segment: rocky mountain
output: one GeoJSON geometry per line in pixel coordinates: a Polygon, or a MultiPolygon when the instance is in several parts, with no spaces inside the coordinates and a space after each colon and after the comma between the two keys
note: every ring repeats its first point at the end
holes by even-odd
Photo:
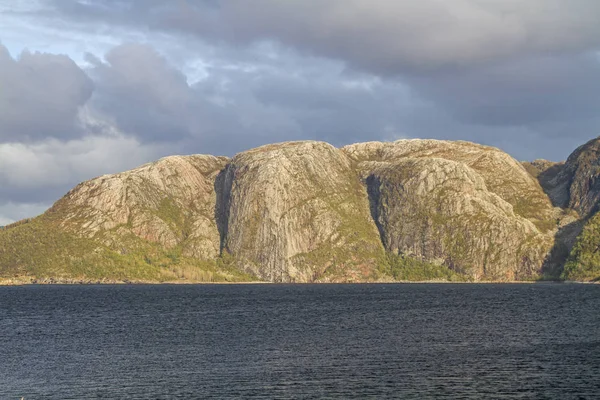
{"type": "Polygon", "coordinates": [[[552,244],[554,210],[538,183],[511,157],[496,149],[470,143],[427,140],[402,140],[390,144],[378,143],[366,143],[348,146],[343,149],[355,161],[372,199],[372,213],[381,233],[381,238],[387,251],[405,253],[429,260],[437,260],[450,268],[477,279],[503,280],[526,279],[537,275],[552,244]]]}
{"type": "Polygon", "coordinates": [[[565,184],[561,181],[557,181],[556,177],[563,171],[565,163],[563,162],[554,162],[542,159],[539,159],[532,162],[524,162],[522,163],[525,168],[533,177],[537,179],[544,190],[551,200],[554,205],[563,208],[568,207],[568,202],[565,184]]]}
{"type": "Polygon", "coordinates": [[[383,248],[379,240],[377,230],[370,216],[367,194],[352,167],[350,160],[341,151],[326,143],[318,142],[296,142],[265,146],[239,154],[232,159],[219,180],[220,210],[218,217],[222,225],[223,250],[233,255],[241,268],[263,280],[279,282],[309,282],[315,280],[345,280],[360,281],[372,278],[379,258],[383,257],[383,248]]]}
{"type": "Polygon", "coordinates": [[[134,236],[149,242],[156,243],[168,250],[180,245],[183,256],[214,260],[220,253],[220,236],[214,215],[216,203],[215,180],[228,161],[225,157],[195,155],[168,157],[128,172],[100,177],[80,184],[55,204],[47,213],[59,215],[61,228],[80,236],[97,240],[107,246],[117,246],[124,237],[134,236]]]}
{"type": "Polygon", "coordinates": [[[598,214],[600,202],[600,138],[596,138],[579,147],[570,155],[565,163],[557,168],[545,177],[549,193],[555,203],[560,206],[577,212],[580,218],[565,227],[571,231],[566,241],[569,252],[562,278],[576,280],[600,280],[600,214],[598,214]]]}
{"type": "Polygon", "coordinates": [[[582,217],[588,217],[597,212],[600,198],[600,139],[594,139],[576,149],[569,157],[558,173],[550,182],[555,186],[558,197],[564,201],[558,205],[573,209],[579,212],[582,217]]]}
{"type": "MultiPolygon", "coordinates": [[[[575,244],[577,213],[566,210],[569,206],[583,213],[594,213],[595,183],[582,179],[594,166],[595,145],[590,144],[562,165],[538,161],[523,165],[498,149],[471,143],[430,140],[402,140],[389,143],[375,142],[355,144],[338,149],[326,143],[310,141],[273,144],[240,153],[232,158],[197,155],[168,157],[127,172],[95,178],[75,187],[41,216],[0,230],[0,277],[15,279],[173,281],[233,281],[256,280],[275,282],[356,282],[404,279],[517,280],[559,275],[565,262],[575,244]]],[[[568,266],[577,264],[572,254],[568,266]]]]}
{"type": "Polygon", "coordinates": [[[124,173],[102,176],[79,184],[38,218],[9,226],[0,232],[0,276],[10,277],[31,276],[42,278],[97,280],[101,279],[151,281],[186,279],[199,280],[247,280],[251,278],[228,265],[217,266],[215,261],[220,255],[220,235],[215,218],[216,201],[215,180],[229,160],[224,157],[194,155],[168,157],[124,173]]]}

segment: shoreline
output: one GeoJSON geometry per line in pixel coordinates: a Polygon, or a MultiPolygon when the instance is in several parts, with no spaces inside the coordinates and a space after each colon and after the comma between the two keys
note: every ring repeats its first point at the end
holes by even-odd
{"type": "Polygon", "coordinates": [[[268,282],[257,281],[221,282],[206,282],[185,280],[165,281],[126,280],[99,279],[101,280],[87,279],[63,278],[0,278],[0,286],[15,286],[38,285],[124,285],[177,285],[224,284],[271,284],[268,282]]]}
{"type": "Polygon", "coordinates": [[[309,282],[297,283],[293,282],[281,283],[276,283],[263,281],[215,282],[205,282],[184,280],[168,281],[121,280],[103,279],[98,280],[86,279],[64,278],[46,278],[21,277],[17,278],[0,278],[0,286],[52,285],[255,285],[259,284],[268,285],[341,285],[364,284],[473,284],[574,284],[600,284],[600,282],[570,281],[477,281],[469,282],[432,280],[426,281],[387,281],[343,282],[309,282]]]}

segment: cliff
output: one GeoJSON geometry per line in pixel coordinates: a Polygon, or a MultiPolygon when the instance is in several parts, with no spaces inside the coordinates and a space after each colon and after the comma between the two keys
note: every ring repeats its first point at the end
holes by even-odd
{"type": "Polygon", "coordinates": [[[222,195],[222,212],[223,248],[237,259],[239,267],[263,280],[280,282],[341,281],[362,281],[372,278],[379,258],[383,257],[383,248],[378,238],[377,230],[370,217],[367,195],[348,159],[341,151],[328,144],[320,142],[293,142],[262,147],[239,154],[233,158],[222,174],[219,190],[222,195]]]}
{"type": "Polygon", "coordinates": [[[122,281],[170,281],[182,279],[197,281],[241,281],[252,279],[229,265],[215,262],[220,253],[220,236],[214,216],[216,205],[215,178],[229,160],[224,157],[200,156],[172,156],[120,174],[102,176],[80,184],[68,193],[41,216],[23,224],[0,231],[0,275],[6,277],[22,276],[41,278],[96,280],[103,279],[122,281]]]}
{"type": "Polygon", "coordinates": [[[556,204],[579,213],[580,218],[567,226],[571,232],[567,237],[567,248],[569,252],[562,276],[564,279],[594,281],[600,280],[600,258],[598,254],[600,247],[600,214],[598,214],[600,201],[600,138],[596,138],[577,148],[568,158],[564,165],[552,174],[548,182],[551,194],[556,204]]]}
{"type": "Polygon", "coordinates": [[[427,140],[402,140],[390,144],[378,143],[365,143],[345,147],[344,151],[355,161],[372,197],[372,213],[380,230],[383,244],[388,252],[408,254],[429,260],[436,260],[454,270],[477,279],[498,280],[530,279],[539,275],[546,256],[552,245],[554,211],[547,196],[520,164],[506,154],[496,149],[470,143],[427,140]]]}
{"type": "Polygon", "coordinates": [[[428,140],[402,140],[390,143],[361,143],[338,149],[326,143],[310,141],[283,143],[258,147],[230,158],[201,155],[168,157],[126,172],[96,178],[76,186],[39,218],[0,231],[0,277],[161,281],[229,281],[258,280],[273,282],[354,282],[401,279],[528,280],[541,277],[556,250],[561,226],[565,225],[565,212],[555,206],[543,189],[561,187],[569,162],[552,176],[553,182],[543,188],[538,179],[555,165],[522,165],[501,150],[471,143],[428,140]]]}

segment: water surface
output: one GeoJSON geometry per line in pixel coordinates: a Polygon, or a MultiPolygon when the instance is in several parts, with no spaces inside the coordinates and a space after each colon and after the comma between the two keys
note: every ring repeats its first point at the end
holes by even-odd
{"type": "Polygon", "coordinates": [[[0,398],[51,399],[116,398],[136,399],[165,398],[450,398],[561,399],[600,398],[600,285],[536,284],[527,285],[463,284],[367,284],[359,285],[218,285],[42,286],[0,287],[0,398]]]}

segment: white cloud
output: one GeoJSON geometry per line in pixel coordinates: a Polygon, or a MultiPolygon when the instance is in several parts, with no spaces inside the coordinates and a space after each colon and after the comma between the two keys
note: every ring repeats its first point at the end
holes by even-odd
{"type": "Polygon", "coordinates": [[[85,138],[63,142],[53,139],[38,143],[29,144],[19,143],[0,143],[0,184],[16,188],[40,188],[58,185],[62,185],[91,178],[98,175],[115,172],[134,167],[155,157],[159,152],[155,146],[143,146],[133,138],[122,136],[113,137],[97,136],[90,136],[85,138]]]}
{"type": "Polygon", "coordinates": [[[308,139],[325,140],[337,145],[369,140],[392,140],[406,136],[470,140],[499,146],[519,158],[564,158],[575,146],[600,133],[600,119],[592,109],[599,99],[600,64],[589,55],[600,48],[600,3],[595,0],[253,0],[250,8],[245,0],[166,2],[158,0],[50,0],[36,3],[1,0],[2,40],[14,57],[0,51],[6,69],[0,71],[0,81],[24,99],[8,116],[0,92],[0,205],[0,222],[20,218],[30,204],[48,205],[80,181],[106,173],[117,172],[172,153],[207,153],[227,155],[269,142],[308,139]],[[87,97],[62,88],[84,87],[88,77],[93,81],[93,93],[87,97]],[[18,56],[25,47],[35,53],[26,53],[26,66],[18,56]],[[31,68],[39,73],[26,80],[31,68]]]}

